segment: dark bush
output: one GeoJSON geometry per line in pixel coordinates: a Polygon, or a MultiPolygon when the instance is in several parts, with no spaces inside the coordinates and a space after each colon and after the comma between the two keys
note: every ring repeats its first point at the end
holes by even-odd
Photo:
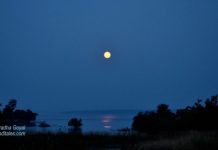
{"type": "Polygon", "coordinates": [[[17,101],[15,99],[11,99],[13,100],[10,100],[8,104],[7,104],[3,110],[4,111],[0,111],[0,125],[20,125],[33,126],[35,125],[34,121],[36,120],[37,113],[35,113],[28,109],[26,110],[14,110],[16,109],[17,101]]]}
{"type": "Polygon", "coordinates": [[[187,107],[183,109],[178,109],[174,114],[168,107],[168,105],[164,104],[158,105],[157,110],[158,111],[150,112],[141,112],[133,118],[132,127],[133,130],[141,132],[145,132],[150,133],[167,131],[186,130],[217,130],[218,128],[218,97],[217,95],[215,96],[210,97],[212,98],[206,100],[204,105],[201,104],[202,100],[198,100],[193,106],[187,106],[187,107]]]}

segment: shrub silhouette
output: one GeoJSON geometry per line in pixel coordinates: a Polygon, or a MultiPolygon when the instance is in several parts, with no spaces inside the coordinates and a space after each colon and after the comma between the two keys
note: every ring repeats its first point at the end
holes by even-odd
{"type": "Polygon", "coordinates": [[[185,108],[176,110],[175,114],[169,109],[168,105],[164,104],[162,104],[158,105],[157,110],[158,111],[151,112],[153,111],[142,112],[138,113],[133,119],[132,125],[132,129],[136,131],[143,132],[151,133],[158,132],[166,131],[183,130],[207,130],[218,129],[218,95],[214,96],[210,97],[212,98],[206,100],[204,105],[202,105],[202,100],[197,100],[197,102],[195,102],[193,106],[188,106],[185,108]]]}
{"type": "Polygon", "coordinates": [[[144,132],[155,133],[153,132],[166,131],[171,130],[175,123],[175,114],[171,112],[171,111],[168,107],[168,105],[164,104],[159,104],[157,108],[157,112],[144,112],[146,113],[141,112],[136,116],[134,117],[132,125],[133,130],[144,132]]]}
{"type": "Polygon", "coordinates": [[[75,128],[75,129],[79,129],[82,125],[82,120],[80,119],[75,118],[71,118],[68,123],[68,126],[71,126],[75,128]]]}
{"type": "Polygon", "coordinates": [[[80,119],[75,118],[71,118],[68,122],[68,126],[70,126],[74,128],[69,128],[68,131],[69,133],[76,134],[81,134],[82,132],[81,128],[82,124],[82,120],[80,119]]]}
{"type": "Polygon", "coordinates": [[[50,127],[50,125],[44,121],[42,121],[41,123],[40,121],[39,127],[45,128],[46,127],[50,127]]]}
{"type": "Polygon", "coordinates": [[[36,120],[37,113],[35,113],[28,109],[26,110],[15,110],[17,103],[18,102],[14,99],[11,99],[8,103],[3,110],[4,111],[0,111],[0,125],[20,125],[33,126],[35,125],[34,121],[36,120]]]}

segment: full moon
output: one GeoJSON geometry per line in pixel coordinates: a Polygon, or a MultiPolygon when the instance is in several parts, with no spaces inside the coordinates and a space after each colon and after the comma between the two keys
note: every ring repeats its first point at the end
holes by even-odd
{"type": "Polygon", "coordinates": [[[105,51],[107,52],[104,52],[104,58],[107,59],[111,58],[111,53],[109,51],[105,51]]]}

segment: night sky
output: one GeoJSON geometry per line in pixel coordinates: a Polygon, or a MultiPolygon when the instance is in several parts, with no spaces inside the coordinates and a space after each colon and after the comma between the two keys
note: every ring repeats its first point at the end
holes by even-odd
{"type": "Polygon", "coordinates": [[[167,103],[173,109],[193,104],[198,97],[204,99],[218,93],[218,0],[213,0],[34,0],[0,0],[0,101],[4,106],[10,98],[18,99],[18,108],[29,108],[36,112],[48,110],[63,111],[71,110],[134,109],[154,109],[159,103],[167,103]],[[103,53],[106,49],[112,52],[112,58],[107,60],[103,58],[103,53]]]}

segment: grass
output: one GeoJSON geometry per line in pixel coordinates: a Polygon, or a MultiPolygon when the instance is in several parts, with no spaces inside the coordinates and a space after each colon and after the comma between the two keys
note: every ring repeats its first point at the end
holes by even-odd
{"type": "Polygon", "coordinates": [[[93,150],[218,150],[218,132],[216,131],[199,132],[195,131],[190,131],[188,132],[183,132],[167,133],[155,135],[135,134],[123,134],[119,133],[117,134],[97,133],[79,134],[75,134],[57,133],[59,134],[47,133],[48,134],[42,133],[28,134],[22,137],[0,137],[1,149],[32,150],[93,150]]]}
{"type": "Polygon", "coordinates": [[[217,150],[218,148],[218,132],[216,131],[203,132],[193,131],[189,131],[191,132],[182,133],[178,133],[178,135],[168,136],[161,136],[156,139],[157,140],[146,142],[142,142],[138,145],[138,149],[141,150],[217,150]]]}

